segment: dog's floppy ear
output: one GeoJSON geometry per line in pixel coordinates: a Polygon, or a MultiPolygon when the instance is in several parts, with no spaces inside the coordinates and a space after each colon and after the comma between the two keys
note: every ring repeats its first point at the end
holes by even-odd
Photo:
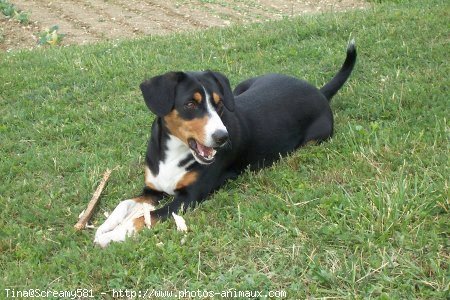
{"type": "Polygon", "coordinates": [[[185,73],[181,72],[171,72],[154,77],[141,83],[140,88],[142,92],[144,100],[148,108],[155,114],[160,117],[167,115],[172,109],[174,105],[175,97],[175,90],[178,83],[185,77],[185,73]]]}
{"type": "Polygon", "coordinates": [[[226,76],[218,72],[208,71],[212,75],[219,86],[223,95],[223,102],[226,108],[230,111],[234,111],[234,98],[229,81],[226,76]]]}

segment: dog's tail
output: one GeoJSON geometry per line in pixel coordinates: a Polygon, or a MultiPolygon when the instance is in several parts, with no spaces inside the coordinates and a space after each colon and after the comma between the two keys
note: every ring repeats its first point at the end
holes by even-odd
{"type": "Polygon", "coordinates": [[[337,74],[327,83],[323,86],[320,90],[330,102],[330,100],[344,84],[350,75],[353,69],[356,62],[357,52],[356,53],[355,41],[356,40],[352,39],[349,44],[347,48],[347,55],[345,60],[341,68],[337,74]]]}

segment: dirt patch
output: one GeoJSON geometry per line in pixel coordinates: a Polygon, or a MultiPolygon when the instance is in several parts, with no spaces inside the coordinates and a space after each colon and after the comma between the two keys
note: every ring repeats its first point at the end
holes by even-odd
{"type": "Polygon", "coordinates": [[[37,43],[36,37],[33,34],[33,32],[39,30],[31,25],[25,26],[21,25],[19,22],[7,18],[0,14],[0,50],[31,48],[35,47],[37,43]]]}
{"type": "Polygon", "coordinates": [[[203,29],[211,27],[223,27],[232,24],[242,24],[295,16],[303,14],[330,11],[339,11],[364,8],[369,5],[363,0],[290,0],[246,0],[242,1],[228,0],[151,0],[144,1],[136,0],[66,0],[49,2],[45,0],[10,0],[20,10],[30,13],[30,25],[23,26],[17,22],[0,16],[0,49],[5,50],[37,47],[37,37],[38,33],[55,25],[59,26],[59,32],[66,34],[61,45],[91,43],[103,40],[114,40],[154,34],[168,34],[174,32],[203,29]]]}

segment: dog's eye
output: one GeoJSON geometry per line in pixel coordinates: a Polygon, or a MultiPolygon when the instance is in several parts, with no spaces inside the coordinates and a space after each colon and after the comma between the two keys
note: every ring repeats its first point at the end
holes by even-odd
{"type": "Polygon", "coordinates": [[[193,109],[197,108],[198,104],[195,100],[191,100],[187,102],[186,102],[184,106],[185,106],[186,109],[193,109]]]}

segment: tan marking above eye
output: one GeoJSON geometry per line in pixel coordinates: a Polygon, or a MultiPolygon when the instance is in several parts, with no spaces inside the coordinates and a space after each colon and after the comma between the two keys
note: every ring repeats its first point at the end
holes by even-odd
{"type": "Polygon", "coordinates": [[[213,95],[213,99],[216,104],[218,104],[221,100],[220,96],[216,93],[211,94],[213,95]]]}
{"type": "Polygon", "coordinates": [[[194,92],[193,99],[194,100],[199,103],[201,103],[202,99],[202,95],[198,92],[196,92],[195,94],[194,92]]]}
{"type": "Polygon", "coordinates": [[[187,144],[187,139],[192,138],[203,144],[205,143],[205,127],[209,119],[207,115],[201,118],[195,118],[191,120],[185,120],[181,118],[176,110],[174,110],[164,117],[165,123],[167,127],[171,134],[175,136],[187,144]]]}

